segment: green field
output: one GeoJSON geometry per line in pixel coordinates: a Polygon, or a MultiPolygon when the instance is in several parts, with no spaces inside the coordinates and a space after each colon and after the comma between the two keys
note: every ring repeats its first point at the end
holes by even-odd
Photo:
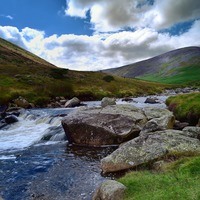
{"type": "Polygon", "coordinates": [[[118,180],[124,184],[127,188],[124,200],[184,200],[200,200],[200,191],[199,187],[200,183],[200,156],[195,157],[188,157],[182,158],[178,161],[166,163],[161,171],[141,171],[128,173],[122,178],[118,180]]]}
{"type": "Polygon", "coordinates": [[[173,73],[167,76],[166,75],[162,75],[162,71],[160,74],[148,75],[143,76],[139,77],[138,78],[149,81],[160,82],[160,83],[173,84],[181,84],[200,85],[200,67],[199,65],[196,65],[192,66],[188,66],[180,67],[177,71],[175,75],[173,75],[173,73]]]}

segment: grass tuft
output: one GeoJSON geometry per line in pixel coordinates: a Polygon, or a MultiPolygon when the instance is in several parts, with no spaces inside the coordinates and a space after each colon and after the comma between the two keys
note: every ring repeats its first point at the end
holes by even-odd
{"type": "Polygon", "coordinates": [[[174,114],[176,118],[177,119],[181,121],[186,121],[190,123],[191,125],[195,125],[197,124],[200,117],[200,94],[199,92],[195,92],[197,93],[185,94],[169,97],[166,102],[166,103],[171,111],[173,111],[174,114]]]}
{"type": "Polygon", "coordinates": [[[168,166],[167,171],[161,173],[157,173],[148,171],[144,171],[128,173],[123,177],[118,180],[127,187],[126,195],[124,200],[161,200],[159,199],[166,200],[196,200],[200,200],[200,192],[199,188],[200,180],[200,156],[189,158],[184,158],[174,162],[168,166]]]}

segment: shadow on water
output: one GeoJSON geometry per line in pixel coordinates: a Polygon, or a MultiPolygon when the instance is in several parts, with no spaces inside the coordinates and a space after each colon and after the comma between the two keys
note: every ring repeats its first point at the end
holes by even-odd
{"type": "Polygon", "coordinates": [[[101,176],[100,163],[100,159],[113,151],[114,149],[110,147],[104,148],[92,148],[73,146],[69,146],[65,143],[57,143],[57,144],[33,146],[23,151],[17,152],[15,154],[11,159],[0,160],[0,195],[6,200],[32,200],[36,199],[51,200],[81,200],[83,199],[90,200],[92,193],[95,189],[106,177],[101,176]]]}

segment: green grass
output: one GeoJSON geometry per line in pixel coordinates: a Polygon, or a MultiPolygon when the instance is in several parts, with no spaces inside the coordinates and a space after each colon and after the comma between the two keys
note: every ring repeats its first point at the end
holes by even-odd
{"type": "Polygon", "coordinates": [[[123,177],[119,181],[127,187],[126,194],[124,200],[184,200],[200,200],[200,191],[199,187],[200,183],[200,156],[190,158],[184,158],[172,163],[168,164],[167,169],[163,172],[157,173],[159,172],[141,171],[128,173],[123,177]]]}
{"type": "Polygon", "coordinates": [[[169,84],[196,84],[196,82],[200,83],[200,75],[199,77],[200,71],[200,65],[195,65],[191,66],[187,66],[181,67],[176,69],[176,73],[174,76],[173,73],[168,75],[169,76],[164,75],[163,76],[161,71],[160,74],[156,74],[152,75],[152,74],[140,77],[139,78],[144,80],[157,82],[169,84]]]}
{"type": "Polygon", "coordinates": [[[196,125],[200,117],[200,94],[199,92],[195,92],[197,93],[185,94],[170,97],[166,100],[166,104],[167,104],[169,109],[173,112],[176,118],[177,119],[181,121],[187,121],[192,125],[196,125]]]}

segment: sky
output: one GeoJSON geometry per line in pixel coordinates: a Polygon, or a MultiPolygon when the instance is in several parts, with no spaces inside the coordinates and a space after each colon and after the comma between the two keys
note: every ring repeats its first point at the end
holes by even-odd
{"type": "Polygon", "coordinates": [[[83,70],[92,71],[118,67],[136,62],[156,56],[174,49],[190,46],[200,46],[200,0],[100,0],[0,0],[0,37],[12,42],[54,64],[59,67],[77,70],[83,70]]]}

